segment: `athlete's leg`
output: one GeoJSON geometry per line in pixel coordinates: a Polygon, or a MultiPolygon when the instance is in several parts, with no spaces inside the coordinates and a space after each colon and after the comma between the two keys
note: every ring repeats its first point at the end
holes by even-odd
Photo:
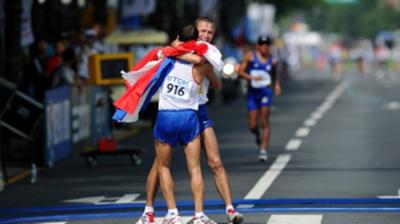
{"type": "Polygon", "coordinates": [[[214,179],[217,190],[221,197],[224,201],[226,206],[226,210],[228,221],[233,224],[240,224],[243,220],[243,215],[235,210],[232,204],[232,198],[229,180],[229,178],[223,165],[219,151],[219,148],[216,135],[213,127],[207,127],[201,134],[202,142],[205,149],[208,164],[212,171],[214,176],[214,179]]]}
{"type": "Polygon", "coordinates": [[[220,156],[218,144],[215,132],[213,128],[209,127],[204,130],[201,134],[203,145],[205,149],[208,164],[211,169],[213,173],[216,186],[218,192],[223,199],[226,205],[232,205],[231,190],[230,192],[229,180],[228,176],[224,167],[220,156]]]}
{"type": "Polygon", "coordinates": [[[267,150],[269,145],[270,135],[270,123],[269,125],[270,110],[268,106],[262,106],[259,111],[260,111],[261,126],[262,134],[262,138],[261,142],[260,149],[264,149],[267,150]]]}
{"type": "Polygon", "coordinates": [[[172,147],[168,144],[155,140],[155,146],[157,158],[156,160],[159,174],[160,186],[161,189],[168,208],[169,209],[176,209],[176,203],[174,193],[174,183],[170,170],[170,164],[172,156],[172,147]]]}
{"type": "Polygon", "coordinates": [[[158,168],[156,159],[155,159],[147,177],[146,190],[146,205],[144,209],[144,211],[142,215],[136,223],[137,224],[155,224],[155,217],[154,208],[153,203],[154,205],[155,196],[158,190],[159,182],[158,172],[158,168]]]}
{"type": "Polygon", "coordinates": [[[249,111],[248,112],[248,126],[250,131],[255,135],[257,144],[259,145],[260,143],[260,134],[258,125],[258,121],[257,117],[258,115],[258,111],[256,110],[251,110],[249,111]]]}
{"type": "Polygon", "coordinates": [[[150,206],[153,207],[155,197],[158,191],[159,181],[158,171],[157,160],[156,162],[157,157],[156,157],[151,168],[147,177],[146,188],[146,206],[150,206]]]}
{"type": "Polygon", "coordinates": [[[200,157],[200,153],[201,149],[200,144],[200,137],[198,136],[190,142],[185,146],[185,156],[186,156],[188,172],[189,172],[191,180],[191,188],[193,195],[195,206],[195,212],[203,212],[203,203],[204,187],[204,183],[202,175],[200,157]]]}

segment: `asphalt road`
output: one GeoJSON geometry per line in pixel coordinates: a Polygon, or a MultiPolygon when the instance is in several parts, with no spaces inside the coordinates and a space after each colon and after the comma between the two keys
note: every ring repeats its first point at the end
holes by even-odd
{"type": "MultiPolygon", "coordinates": [[[[220,102],[210,106],[210,114],[214,121],[224,163],[229,175],[235,203],[245,215],[245,223],[256,223],[281,224],[285,223],[314,224],[385,224],[400,223],[400,140],[398,133],[400,129],[400,74],[371,73],[362,78],[350,71],[339,80],[333,81],[328,75],[314,71],[304,71],[283,82],[283,96],[275,97],[271,117],[271,140],[268,163],[260,163],[257,159],[258,154],[254,138],[247,129],[247,121],[244,97],[239,97],[227,105],[220,102]]],[[[42,168],[39,172],[38,181],[32,185],[28,177],[6,187],[0,194],[0,223],[23,223],[27,222],[46,223],[134,223],[142,210],[142,203],[145,198],[146,175],[154,156],[150,128],[142,128],[139,133],[124,142],[124,144],[146,148],[142,166],[132,166],[128,157],[123,155],[118,156],[100,157],[98,167],[87,167],[84,159],[76,155],[52,168],[42,168]]],[[[177,147],[172,166],[176,187],[177,199],[185,219],[189,219],[193,211],[185,162],[182,149],[177,147]]],[[[221,201],[214,187],[212,174],[203,159],[203,171],[206,184],[206,212],[218,222],[226,222],[221,201]]],[[[156,200],[161,207],[157,209],[159,218],[165,213],[160,193],[156,200]]]]}

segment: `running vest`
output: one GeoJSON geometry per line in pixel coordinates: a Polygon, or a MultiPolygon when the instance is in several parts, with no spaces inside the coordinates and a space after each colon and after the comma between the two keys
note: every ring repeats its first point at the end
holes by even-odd
{"type": "Polygon", "coordinates": [[[261,76],[264,78],[261,80],[249,80],[249,88],[253,88],[257,89],[260,88],[264,88],[271,84],[272,80],[271,77],[272,63],[272,59],[271,55],[267,61],[268,62],[262,63],[260,62],[257,56],[256,51],[253,51],[253,59],[249,64],[247,68],[247,72],[252,76],[250,77],[256,77],[261,76]]]}
{"type": "Polygon", "coordinates": [[[209,85],[210,85],[210,82],[205,76],[200,86],[199,91],[199,105],[202,105],[207,103],[208,101],[208,97],[207,97],[209,85]]]}
{"type": "Polygon", "coordinates": [[[160,91],[158,107],[159,107],[159,110],[182,110],[187,109],[198,110],[198,105],[199,86],[194,79],[192,74],[193,64],[186,63],[184,62],[176,61],[174,67],[167,76],[164,81],[160,91]]]}

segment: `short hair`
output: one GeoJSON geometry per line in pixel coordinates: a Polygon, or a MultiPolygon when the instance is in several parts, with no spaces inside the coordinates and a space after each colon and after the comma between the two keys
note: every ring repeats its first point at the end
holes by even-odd
{"type": "Polygon", "coordinates": [[[198,38],[198,30],[191,24],[183,27],[180,31],[178,35],[178,38],[179,40],[184,42],[192,40],[197,40],[198,38]]]}
{"type": "Polygon", "coordinates": [[[197,29],[197,27],[200,22],[204,22],[209,23],[213,25],[214,29],[216,29],[216,25],[214,21],[211,18],[207,17],[199,17],[194,21],[194,25],[197,29]]]}

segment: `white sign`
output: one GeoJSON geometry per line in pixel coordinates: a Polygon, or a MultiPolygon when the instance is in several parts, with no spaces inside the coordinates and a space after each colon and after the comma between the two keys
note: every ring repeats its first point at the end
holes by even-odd
{"type": "Polygon", "coordinates": [[[249,39],[253,42],[255,42],[260,35],[271,35],[273,34],[273,30],[274,20],[276,10],[275,6],[270,4],[265,4],[253,3],[248,6],[247,13],[247,17],[249,24],[249,33],[248,31],[249,39]]]}
{"type": "Polygon", "coordinates": [[[121,197],[112,197],[100,196],[86,197],[82,198],[65,200],[64,202],[71,203],[78,203],[93,204],[97,205],[104,204],[117,204],[132,203],[141,195],[139,194],[126,194],[121,197]]]}

